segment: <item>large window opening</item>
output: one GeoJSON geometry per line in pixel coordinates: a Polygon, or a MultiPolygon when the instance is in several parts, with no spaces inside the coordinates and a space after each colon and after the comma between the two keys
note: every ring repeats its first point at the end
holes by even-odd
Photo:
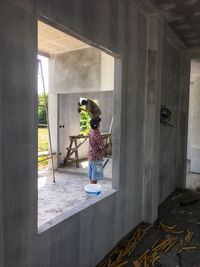
{"type": "MultiPolygon", "coordinates": [[[[39,74],[38,75],[38,138],[39,142],[38,147],[38,161],[44,161],[43,166],[38,165],[38,225],[39,227],[51,221],[48,225],[53,225],[59,221],[59,215],[64,212],[69,215],[98,200],[86,194],[84,188],[90,181],[87,174],[88,170],[88,145],[89,139],[91,114],[89,114],[84,106],[82,111],[78,113],[79,103],[81,98],[94,101],[99,107],[101,111],[101,115],[100,132],[105,146],[105,150],[103,154],[103,166],[104,178],[97,183],[101,186],[101,194],[99,200],[106,195],[113,192],[112,185],[113,148],[114,122],[114,93],[115,89],[120,90],[121,74],[119,66],[119,60],[117,60],[117,69],[118,75],[115,75],[116,59],[115,57],[80,40],[39,21],[38,24],[38,54],[45,56],[47,58],[39,56],[43,69],[43,78],[48,80],[45,93],[40,91],[39,74]],[[47,105],[47,112],[43,111],[44,106],[43,99],[46,99],[47,105]],[[44,69],[44,64],[47,64],[46,71],[44,69]],[[43,154],[41,153],[46,154],[46,162],[43,154]],[[48,112],[48,118],[44,119],[48,112]]],[[[116,113],[120,119],[120,104],[117,102],[116,113]]],[[[118,132],[114,138],[115,142],[119,142],[118,132]]],[[[116,163],[115,171],[118,168],[116,163]]],[[[116,153],[120,149],[115,149],[116,153]]],[[[119,182],[115,180],[115,185],[119,182]]],[[[119,130],[119,124],[116,128],[119,130]]]]}

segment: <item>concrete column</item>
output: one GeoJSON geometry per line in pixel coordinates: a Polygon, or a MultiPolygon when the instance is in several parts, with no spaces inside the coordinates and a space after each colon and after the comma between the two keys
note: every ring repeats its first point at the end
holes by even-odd
{"type": "MultiPolygon", "coordinates": [[[[0,130],[1,128],[0,133],[0,266],[4,267],[3,258],[3,245],[4,237],[3,235],[4,231],[3,226],[4,228],[3,210],[3,177],[2,173],[3,165],[2,144],[2,128],[3,130],[2,117],[2,75],[1,77],[2,71],[2,64],[0,64],[0,130]]],[[[0,49],[0,62],[2,62],[1,51],[0,49]]],[[[0,12],[0,25],[2,25],[1,20],[2,17],[0,12]]],[[[0,27],[0,36],[1,36],[2,29],[3,30],[1,26],[0,27]]]]}
{"type": "Polygon", "coordinates": [[[200,115],[199,111],[200,101],[200,77],[199,73],[200,69],[200,64],[199,60],[195,61],[194,59],[191,63],[191,78],[190,91],[189,110],[189,114],[188,135],[188,152],[190,152],[191,166],[191,172],[193,172],[200,173],[200,120],[200,115]]]}
{"type": "Polygon", "coordinates": [[[187,149],[187,139],[188,119],[189,101],[189,97],[190,75],[190,61],[188,57],[186,52],[182,52],[181,63],[181,79],[180,83],[179,104],[178,117],[177,138],[177,187],[181,188],[185,188],[186,184],[186,171],[187,149]]]}
{"type": "Polygon", "coordinates": [[[1,127],[0,142],[0,150],[2,154],[0,165],[0,187],[4,192],[0,192],[0,225],[3,217],[3,247],[4,267],[31,267],[32,254],[32,250],[34,246],[34,240],[33,236],[37,233],[37,33],[37,19],[35,13],[34,1],[26,1],[8,1],[1,3],[0,16],[1,20],[0,43],[1,58],[0,97],[1,101],[0,120],[1,127]],[[2,196],[3,198],[3,215],[2,212],[2,196]],[[1,177],[3,177],[3,187],[1,183],[1,177]]]}
{"type": "Polygon", "coordinates": [[[147,66],[146,81],[145,104],[144,131],[144,145],[143,178],[143,220],[152,223],[157,219],[159,184],[158,180],[159,174],[159,146],[160,112],[161,83],[161,72],[163,37],[163,22],[157,14],[148,17],[148,37],[147,66]]]}
{"type": "MultiPolygon", "coordinates": [[[[48,94],[49,116],[49,125],[51,137],[52,149],[53,153],[57,153],[53,156],[54,169],[56,170],[58,167],[58,153],[59,155],[58,146],[58,126],[59,128],[58,121],[58,95],[56,94],[50,93],[48,94]]],[[[52,169],[52,161],[53,160],[49,159],[48,164],[48,168],[51,169],[52,169]]],[[[49,148],[50,150],[50,147],[49,148]]]]}
{"type": "Polygon", "coordinates": [[[112,184],[113,188],[118,189],[119,189],[120,175],[120,171],[121,153],[121,149],[122,143],[120,138],[121,134],[121,91],[122,71],[122,66],[121,59],[117,58],[116,57],[114,67],[115,65],[114,76],[114,101],[113,122],[113,126],[112,133],[116,133],[112,135],[112,153],[113,157],[112,166],[112,175],[115,179],[112,179],[112,184]]]}

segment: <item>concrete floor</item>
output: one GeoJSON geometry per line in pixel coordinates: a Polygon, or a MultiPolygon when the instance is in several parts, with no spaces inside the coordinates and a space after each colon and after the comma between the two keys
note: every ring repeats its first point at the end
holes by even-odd
{"type": "MultiPolygon", "coordinates": [[[[158,252],[159,260],[155,265],[149,265],[147,266],[168,267],[200,267],[200,254],[199,250],[200,246],[200,233],[199,229],[200,221],[200,192],[188,191],[176,191],[171,195],[159,206],[158,219],[150,229],[138,243],[133,251],[127,256],[128,241],[133,235],[136,229],[132,232],[120,242],[117,245],[97,267],[106,266],[117,266],[112,264],[118,256],[118,266],[133,267],[133,262],[141,256],[145,251],[149,250],[147,255],[152,255],[152,247],[155,242],[159,240],[163,240],[169,238],[176,238],[177,242],[168,252],[164,253],[162,249],[158,252]],[[163,221],[165,225],[174,226],[177,233],[164,232],[159,226],[159,221],[163,221]],[[189,247],[193,246],[197,247],[194,250],[177,253],[181,248],[186,246],[189,247]],[[185,241],[186,234],[188,229],[194,233],[191,241],[185,241]],[[184,201],[195,201],[196,201],[184,205],[181,203],[187,203],[184,201]],[[125,252],[125,256],[120,256],[119,254],[123,255],[122,251],[125,252]],[[114,255],[112,251],[117,251],[114,255]],[[118,248],[118,251],[115,250],[118,248]],[[104,265],[100,264],[104,263],[104,265]]],[[[140,264],[141,267],[146,265],[140,264]]]]}
{"type": "Polygon", "coordinates": [[[190,163],[188,160],[187,165],[187,171],[186,184],[186,188],[189,189],[193,190],[200,189],[200,173],[194,173],[190,172],[190,163]]]}
{"type": "MultiPolygon", "coordinates": [[[[66,167],[57,169],[59,170],[55,174],[56,182],[57,183],[53,184],[52,179],[52,172],[47,170],[43,170],[39,172],[38,181],[38,227],[48,222],[60,214],[64,211],[70,211],[88,201],[88,197],[84,191],[84,186],[89,183],[87,176],[87,161],[82,161],[79,168],[77,168],[73,165],[69,165],[66,167]]],[[[112,173],[112,159],[109,159],[109,161],[104,169],[104,176],[106,178],[98,183],[102,186],[102,194],[112,189],[111,181],[112,173]]],[[[200,188],[200,174],[194,173],[189,172],[189,164],[188,162],[187,175],[187,180],[186,185],[188,189],[194,189],[200,188]]]]}
{"type": "MultiPolygon", "coordinates": [[[[98,198],[94,196],[87,196],[84,190],[84,186],[89,183],[89,179],[87,177],[87,161],[81,163],[81,167],[78,169],[72,166],[70,167],[60,168],[58,172],[55,173],[55,178],[56,182],[55,185],[52,181],[52,171],[43,170],[38,173],[38,228],[51,220],[60,214],[64,212],[70,211],[77,207],[81,208],[81,205],[88,201],[92,198],[98,198]]],[[[112,190],[111,180],[112,174],[112,160],[110,159],[108,163],[104,169],[104,174],[105,178],[101,181],[97,183],[102,186],[102,195],[112,190]]]]}

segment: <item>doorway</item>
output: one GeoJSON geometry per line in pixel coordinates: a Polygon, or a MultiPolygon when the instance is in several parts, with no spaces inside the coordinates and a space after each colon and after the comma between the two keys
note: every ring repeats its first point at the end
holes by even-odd
{"type": "Polygon", "coordinates": [[[188,128],[188,136],[187,157],[187,168],[186,185],[187,189],[200,190],[200,59],[193,59],[191,61],[190,84],[189,105],[188,128]]]}

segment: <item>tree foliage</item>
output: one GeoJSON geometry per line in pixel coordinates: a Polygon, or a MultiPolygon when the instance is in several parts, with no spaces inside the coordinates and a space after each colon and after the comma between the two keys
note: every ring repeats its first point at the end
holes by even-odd
{"type": "Polygon", "coordinates": [[[38,124],[47,124],[46,111],[45,105],[46,107],[45,98],[48,106],[48,95],[43,93],[43,94],[38,95],[38,124]]]}
{"type": "Polygon", "coordinates": [[[80,115],[80,133],[85,135],[89,134],[90,130],[91,130],[90,123],[91,118],[89,113],[85,110],[81,110],[80,115]]]}

